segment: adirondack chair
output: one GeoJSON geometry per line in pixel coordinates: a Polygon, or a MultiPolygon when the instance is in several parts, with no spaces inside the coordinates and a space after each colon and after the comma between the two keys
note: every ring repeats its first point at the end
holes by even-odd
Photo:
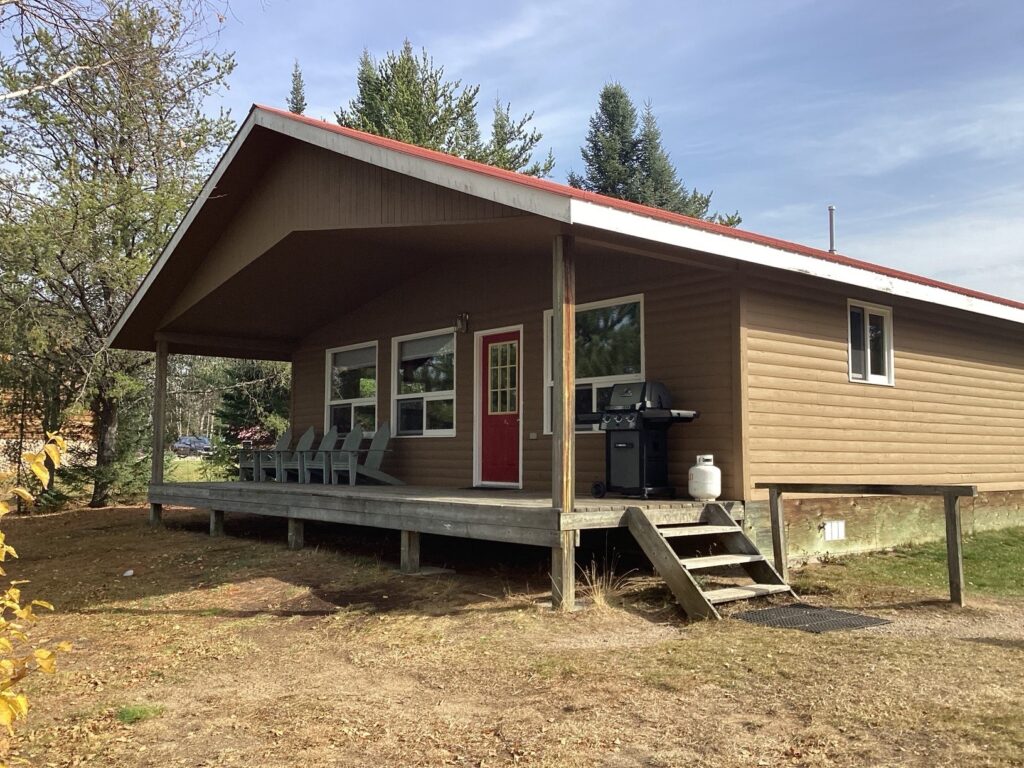
{"type": "MultiPolygon", "coordinates": [[[[253,481],[265,479],[265,471],[262,467],[264,456],[270,464],[274,465],[273,452],[286,450],[291,442],[291,429],[287,429],[279,437],[273,449],[265,451],[257,449],[240,449],[238,461],[239,467],[239,480],[245,481],[251,478],[253,481]]],[[[274,466],[269,466],[266,469],[274,469],[274,466]]]]}
{"type": "Polygon", "coordinates": [[[294,448],[281,451],[273,451],[275,474],[275,479],[279,482],[287,482],[289,469],[298,472],[299,457],[306,451],[312,449],[315,438],[315,427],[309,427],[300,437],[294,448]]]}
{"type": "MultiPolygon", "coordinates": [[[[300,456],[300,465],[297,470],[299,482],[311,483],[313,472],[319,472],[324,484],[329,482],[330,453],[337,447],[338,433],[337,427],[333,427],[322,440],[318,449],[306,451],[300,456]]],[[[362,438],[361,430],[357,428],[346,437],[342,447],[343,449],[354,441],[354,446],[357,448],[362,438]]]]}
{"type": "Polygon", "coordinates": [[[344,454],[340,451],[333,452],[331,467],[332,483],[337,484],[341,475],[347,476],[348,485],[354,485],[361,479],[374,481],[382,484],[403,485],[404,482],[382,471],[380,467],[391,436],[389,422],[384,422],[377,429],[368,449],[344,454]],[[365,454],[363,461],[359,462],[359,454],[365,454]]]}

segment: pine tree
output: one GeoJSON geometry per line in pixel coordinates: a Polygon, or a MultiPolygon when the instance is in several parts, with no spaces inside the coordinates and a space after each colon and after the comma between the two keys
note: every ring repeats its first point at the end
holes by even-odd
{"type": "Polygon", "coordinates": [[[442,66],[437,66],[424,49],[418,57],[407,39],[399,53],[389,52],[381,62],[375,61],[365,49],[361,56],[357,74],[357,95],[335,114],[340,125],[532,175],[548,175],[555,164],[551,152],[543,161],[533,162],[532,153],[543,137],[538,131],[529,127],[533,112],[514,120],[509,105],[496,104],[490,140],[483,142],[477,115],[478,85],[463,86],[461,80],[446,80],[442,66]]]}
{"type": "Polygon", "coordinates": [[[619,83],[604,86],[597,111],[590,121],[590,129],[581,151],[586,167],[585,177],[570,173],[569,182],[573,186],[729,226],[735,226],[742,222],[738,212],[724,216],[717,213],[709,214],[712,193],[705,194],[685,187],[662,144],[662,136],[650,103],[646,103],[638,128],[636,111],[626,91],[619,83]]]}
{"type": "Polygon", "coordinates": [[[594,192],[628,200],[636,201],[639,192],[637,174],[640,146],[637,130],[637,113],[625,89],[619,83],[610,83],[601,90],[597,112],[590,118],[590,128],[581,151],[586,167],[586,173],[582,177],[574,173],[569,174],[569,183],[573,186],[594,192]]]}
{"type": "Polygon", "coordinates": [[[535,129],[528,128],[528,124],[532,121],[534,113],[529,113],[516,120],[512,118],[510,103],[503,105],[498,99],[494,107],[491,137],[484,150],[482,160],[490,165],[539,177],[549,176],[555,163],[551,150],[543,161],[532,161],[533,151],[542,139],[542,134],[535,129]]]}
{"type": "Polygon", "coordinates": [[[307,104],[305,97],[305,89],[303,77],[297,58],[294,63],[291,79],[291,89],[287,101],[287,106],[289,111],[295,114],[304,114],[307,104]]]}

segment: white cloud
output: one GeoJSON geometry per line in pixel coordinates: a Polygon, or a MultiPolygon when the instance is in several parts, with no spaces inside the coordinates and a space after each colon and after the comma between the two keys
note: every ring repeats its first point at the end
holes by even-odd
{"type": "Polygon", "coordinates": [[[1024,302],[1024,219],[1019,213],[1024,207],[1024,186],[997,191],[980,205],[959,211],[946,210],[918,221],[885,220],[882,227],[872,228],[869,221],[863,230],[844,236],[842,252],[858,258],[898,268],[1024,302]]]}

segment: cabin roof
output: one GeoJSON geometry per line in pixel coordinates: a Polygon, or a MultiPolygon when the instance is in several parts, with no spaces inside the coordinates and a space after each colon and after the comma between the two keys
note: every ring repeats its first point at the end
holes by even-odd
{"type": "Polygon", "coordinates": [[[254,106],[156,263],[152,267],[107,340],[116,347],[120,333],[145,296],[227,172],[250,178],[255,171],[230,168],[256,127],[377,166],[556,221],[701,252],[791,272],[798,272],[851,285],[1024,324],[1024,303],[800,244],[582,190],[563,184],[494,167],[267,106],[254,106]]]}

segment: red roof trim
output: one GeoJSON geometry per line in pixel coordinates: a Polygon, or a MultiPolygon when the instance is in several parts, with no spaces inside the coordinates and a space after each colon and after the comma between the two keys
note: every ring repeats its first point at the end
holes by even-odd
{"type": "Polygon", "coordinates": [[[272,107],[254,104],[253,109],[257,109],[390,150],[425,159],[551,193],[564,197],[593,203],[662,221],[684,225],[688,227],[820,259],[826,261],[953,292],[965,296],[1024,310],[1024,303],[856,259],[784,240],[726,226],[579,189],[547,180],[510,171],[387,138],[344,127],[272,107]]]}

